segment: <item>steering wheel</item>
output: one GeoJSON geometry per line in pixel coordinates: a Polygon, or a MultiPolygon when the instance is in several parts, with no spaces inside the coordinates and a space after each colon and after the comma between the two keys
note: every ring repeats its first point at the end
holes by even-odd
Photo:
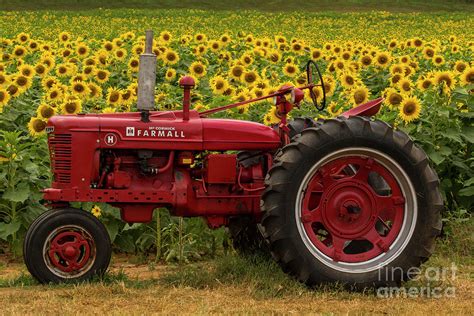
{"type": "Polygon", "coordinates": [[[325,108],[326,102],[326,93],[324,84],[322,76],[319,68],[313,60],[309,59],[306,66],[307,78],[307,83],[309,84],[313,84],[313,78],[314,70],[315,68],[320,81],[320,84],[314,85],[315,87],[317,86],[321,86],[323,94],[323,98],[319,106],[318,105],[317,97],[312,88],[309,89],[310,95],[314,105],[315,106],[317,110],[321,111],[325,108]]]}

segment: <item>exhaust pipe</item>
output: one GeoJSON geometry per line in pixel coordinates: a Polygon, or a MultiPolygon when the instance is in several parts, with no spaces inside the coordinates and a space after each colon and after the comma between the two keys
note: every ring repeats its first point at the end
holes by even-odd
{"type": "Polygon", "coordinates": [[[145,51],[140,55],[139,64],[138,93],[137,108],[141,113],[142,122],[149,122],[149,111],[154,109],[154,103],[156,79],[156,68],[157,58],[152,49],[153,45],[153,30],[146,30],[145,51]]]}

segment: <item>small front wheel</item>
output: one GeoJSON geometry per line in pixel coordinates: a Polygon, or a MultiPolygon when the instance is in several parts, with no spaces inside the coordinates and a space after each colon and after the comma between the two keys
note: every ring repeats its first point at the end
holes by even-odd
{"type": "Polygon", "coordinates": [[[24,261],[30,273],[41,283],[54,283],[83,281],[104,273],[109,265],[111,254],[111,242],[106,229],[102,223],[92,215],[84,211],[72,208],[56,209],[48,211],[30,226],[24,242],[24,261]]]}

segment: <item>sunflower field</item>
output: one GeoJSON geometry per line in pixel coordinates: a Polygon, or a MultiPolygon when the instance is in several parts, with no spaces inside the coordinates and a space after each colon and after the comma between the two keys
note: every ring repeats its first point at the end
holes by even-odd
{"type": "MultiPolygon", "coordinates": [[[[3,12],[0,26],[0,237],[11,250],[21,253],[21,241],[30,222],[43,210],[40,190],[50,184],[49,161],[44,130],[48,119],[55,115],[73,115],[79,113],[110,113],[136,110],[138,62],[144,47],[144,29],[153,29],[155,36],[153,50],[158,60],[155,102],[158,110],[177,110],[181,108],[182,92],[177,83],[182,75],[191,74],[197,82],[193,95],[193,108],[199,111],[272,93],[285,83],[297,86],[307,83],[303,68],[308,58],[316,61],[322,70],[328,105],[322,113],[315,110],[309,99],[297,110],[292,112],[293,117],[330,118],[374,98],[385,97],[384,105],[377,117],[410,134],[428,154],[439,175],[446,203],[445,218],[469,216],[472,211],[474,197],[474,154],[472,150],[474,139],[474,50],[473,19],[467,14],[396,14],[385,12],[332,14],[328,13],[266,14],[248,11],[243,13],[163,10],[149,12],[137,10],[99,10],[100,14],[55,12],[3,12]]],[[[152,224],[128,226],[121,222],[117,211],[106,205],[83,204],[79,206],[103,220],[117,249],[126,252],[156,253],[158,259],[194,259],[213,254],[222,243],[227,244],[224,231],[208,232],[201,221],[175,219],[163,212],[152,224]]],[[[223,113],[217,116],[274,124],[278,120],[270,103],[263,101],[223,113]]],[[[319,88],[314,91],[321,98],[323,91],[319,88]]]]}

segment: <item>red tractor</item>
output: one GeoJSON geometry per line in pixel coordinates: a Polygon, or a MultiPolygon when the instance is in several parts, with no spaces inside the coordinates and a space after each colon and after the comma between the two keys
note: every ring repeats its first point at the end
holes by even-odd
{"type": "Polygon", "coordinates": [[[378,112],[382,99],[377,99],[346,112],[337,118],[317,122],[310,119],[287,120],[287,114],[303,100],[304,90],[308,89],[316,108],[321,109],[326,101],[318,102],[312,88],[319,86],[324,90],[321,74],[313,61],[307,63],[307,85],[300,87],[285,86],[270,95],[202,112],[190,110],[190,91],[194,84],[192,77],[183,77],[179,83],[184,89],[183,111],[152,111],[156,60],[150,49],[151,37],[147,32],[147,48],[140,61],[138,104],[139,113],[87,114],[56,116],[49,120],[47,128],[53,178],[52,187],[44,190],[44,197],[51,209],[40,216],[31,224],[24,242],[24,259],[30,273],[42,283],[86,280],[107,270],[111,254],[110,239],[103,224],[89,213],[69,206],[69,202],[106,202],[120,209],[122,219],[129,223],[150,222],[155,208],[168,208],[174,216],[203,217],[211,228],[228,226],[236,248],[250,251],[259,247],[266,247],[285,272],[310,285],[336,281],[347,285],[362,286],[379,286],[401,282],[414,275],[410,268],[417,267],[432,254],[435,238],[441,231],[440,215],[443,206],[438,177],[429,164],[427,156],[406,134],[370,117],[378,112]],[[213,113],[271,97],[282,121],[277,126],[269,127],[255,122],[209,118],[213,113]]]}

